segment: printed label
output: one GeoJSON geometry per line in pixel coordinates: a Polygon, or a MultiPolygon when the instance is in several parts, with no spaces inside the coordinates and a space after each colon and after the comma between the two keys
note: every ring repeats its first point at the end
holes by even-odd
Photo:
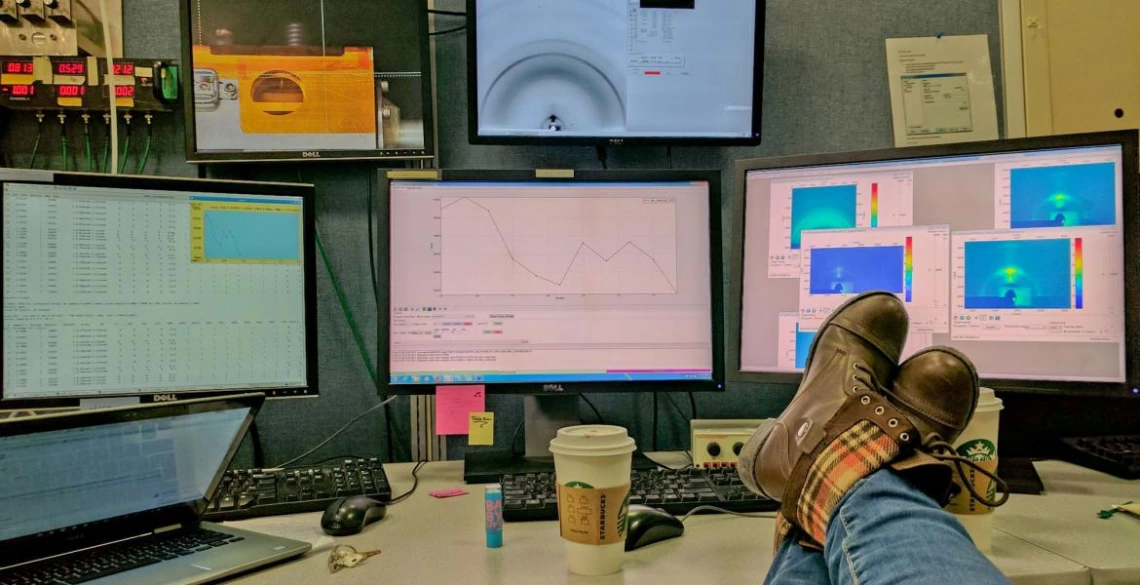
{"type": "Polygon", "coordinates": [[[625,541],[629,501],[630,484],[602,489],[595,489],[581,482],[570,482],[566,485],[558,484],[557,489],[560,532],[563,539],[582,544],[595,545],[613,544],[625,541]]]}
{"type": "MultiPolygon", "coordinates": [[[[987,471],[995,474],[998,464],[996,444],[986,439],[975,439],[963,443],[956,448],[957,454],[974,462],[987,471]]],[[[960,491],[951,499],[946,509],[952,513],[962,515],[978,515],[991,513],[993,508],[988,506],[974,498],[962,483],[964,479],[955,473],[953,477],[955,483],[959,484],[960,491]]],[[[988,477],[971,468],[962,465],[962,469],[966,472],[966,478],[977,493],[983,494],[991,501],[996,498],[997,487],[996,483],[988,477]]]]}

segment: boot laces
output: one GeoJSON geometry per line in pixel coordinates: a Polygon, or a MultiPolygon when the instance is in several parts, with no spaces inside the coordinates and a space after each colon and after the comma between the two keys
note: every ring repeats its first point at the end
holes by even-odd
{"type": "Polygon", "coordinates": [[[873,370],[870,369],[857,362],[852,363],[853,372],[852,379],[856,384],[851,391],[857,391],[861,389],[870,390],[881,395],[886,393],[884,386],[880,384],[873,370]]]}
{"type": "Polygon", "coordinates": [[[932,435],[924,444],[930,455],[940,461],[953,463],[963,485],[973,498],[990,507],[999,507],[1007,502],[1010,494],[1008,485],[994,473],[982,467],[968,458],[958,455],[951,444],[943,440],[937,435],[932,435]],[[997,498],[992,500],[978,493],[971,482],[963,465],[967,466],[994,482],[997,488],[997,498]]]}

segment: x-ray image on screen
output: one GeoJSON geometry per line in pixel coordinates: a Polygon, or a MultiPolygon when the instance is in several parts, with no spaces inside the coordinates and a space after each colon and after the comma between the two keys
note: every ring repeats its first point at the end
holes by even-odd
{"type": "Polygon", "coordinates": [[[749,140],[759,133],[755,119],[754,59],[757,45],[757,0],[576,0],[559,2],[531,0],[476,0],[473,102],[478,137],[611,138],[718,138],[728,140],[749,140]]]}
{"type": "Polygon", "coordinates": [[[1071,244],[1069,238],[1022,241],[979,241],[965,243],[965,308],[970,309],[1067,309],[1071,307],[1071,244]]]}
{"type": "Polygon", "coordinates": [[[1112,225],[1116,222],[1116,171],[1114,163],[1091,163],[1071,165],[1016,168],[1010,169],[1010,227],[1016,229],[1046,227],[1064,227],[1112,225]]]}

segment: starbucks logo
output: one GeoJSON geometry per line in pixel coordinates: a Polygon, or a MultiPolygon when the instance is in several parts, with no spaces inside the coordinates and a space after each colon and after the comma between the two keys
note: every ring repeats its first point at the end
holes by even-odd
{"type": "Polygon", "coordinates": [[[623,501],[619,512],[617,528],[619,537],[624,538],[626,533],[629,509],[629,499],[630,501],[628,491],[623,501]]]}
{"type": "Polygon", "coordinates": [[[986,439],[975,439],[964,443],[957,448],[957,453],[961,456],[975,462],[991,461],[996,458],[996,445],[992,442],[986,439]]]}

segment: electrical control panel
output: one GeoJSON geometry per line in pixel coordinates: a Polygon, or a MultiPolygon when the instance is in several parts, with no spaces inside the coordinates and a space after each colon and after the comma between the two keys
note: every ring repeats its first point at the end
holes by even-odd
{"type": "Polygon", "coordinates": [[[179,98],[179,77],[176,65],[170,62],[150,59],[115,59],[109,76],[106,59],[91,57],[42,57],[0,56],[0,107],[17,110],[49,111],[107,111],[113,98],[117,108],[129,111],[152,112],[169,111],[179,98]],[[114,82],[113,97],[110,83],[111,78],[114,82]]]}
{"type": "Polygon", "coordinates": [[[765,420],[761,419],[697,419],[690,422],[692,458],[695,467],[704,468],[737,467],[739,454],[744,445],[765,420]]]}
{"type": "Polygon", "coordinates": [[[112,37],[110,44],[113,56],[121,56],[122,38],[122,11],[121,0],[0,0],[0,54],[26,56],[47,55],[51,56],[106,55],[101,3],[105,3],[112,37]]]}

